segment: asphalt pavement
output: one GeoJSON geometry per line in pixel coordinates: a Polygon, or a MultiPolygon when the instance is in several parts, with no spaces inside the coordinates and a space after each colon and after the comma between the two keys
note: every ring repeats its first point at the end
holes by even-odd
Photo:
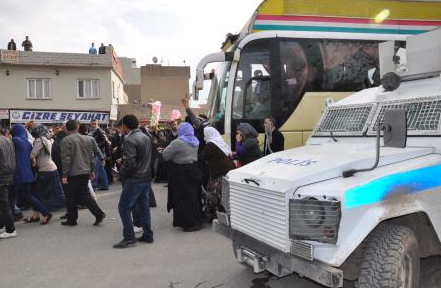
{"type": "MultiPolygon", "coordinates": [[[[113,185],[109,191],[98,194],[98,203],[108,215],[102,226],[93,227],[94,217],[86,210],[80,210],[78,227],[65,227],[60,225],[62,212],[55,213],[50,225],[29,224],[21,222],[17,224],[18,238],[0,240],[0,287],[33,288],[39,287],[50,288],[111,288],[115,287],[150,288],[323,288],[313,283],[295,276],[290,276],[279,279],[266,273],[255,275],[249,267],[244,267],[235,260],[230,241],[226,238],[211,231],[211,227],[206,225],[201,231],[186,233],[177,228],[172,227],[172,215],[166,212],[167,189],[161,184],[154,184],[153,188],[158,202],[158,207],[152,209],[152,222],[155,240],[154,244],[137,243],[133,248],[115,250],[111,246],[122,239],[122,228],[117,209],[117,204],[120,193],[120,185],[113,185]]],[[[424,288],[441,287],[441,258],[433,258],[423,261],[424,282],[419,286],[424,288]]],[[[25,211],[26,217],[31,211],[25,211]]]]}

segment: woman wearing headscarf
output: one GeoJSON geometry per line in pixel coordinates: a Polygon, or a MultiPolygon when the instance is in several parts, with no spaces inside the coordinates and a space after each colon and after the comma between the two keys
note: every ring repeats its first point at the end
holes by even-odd
{"type": "Polygon", "coordinates": [[[265,132],[265,137],[264,141],[265,145],[264,150],[264,154],[265,156],[276,152],[283,151],[284,149],[284,137],[282,133],[276,128],[276,120],[272,117],[266,117],[263,121],[264,128],[265,132]]]}
{"type": "MultiPolygon", "coordinates": [[[[31,167],[31,156],[32,146],[28,140],[27,131],[24,125],[20,124],[15,124],[12,128],[11,132],[13,137],[12,139],[15,148],[16,162],[16,171],[15,169],[13,184],[11,189],[15,195],[13,195],[14,200],[18,193],[27,202],[31,203],[34,211],[34,215],[25,219],[25,222],[40,222],[39,213],[49,216],[50,214],[46,206],[37,198],[32,193],[32,186],[31,186],[35,179],[31,167]]],[[[48,220],[46,216],[44,220],[48,220]]]]}
{"type": "Polygon", "coordinates": [[[256,130],[248,123],[240,123],[237,128],[236,135],[236,152],[235,154],[241,165],[242,166],[250,163],[260,158],[261,156],[261,152],[259,147],[258,134],[256,130]]]}
{"type": "Polygon", "coordinates": [[[16,167],[14,174],[13,182],[10,189],[9,200],[14,215],[21,215],[16,205],[19,197],[30,205],[31,203],[26,196],[31,194],[31,185],[34,181],[34,177],[29,157],[32,147],[31,143],[28,140],[27,131],[24,125],[20,124],[16,124],[12,126],[11,132],[12,140],[15,149],[16,167]]]}
{"type": "Polygon", "coordinates": [[[222,190],[222,176],[224,176],[231,170],[235,168],[234,164],[231,157],[232,156],[232,152],[229,146],[225,143],[220,134],[214,127],[204,127],[204,139],[206,144],[203,151],[199,156],[200,161],[204,161],[208,164],[209,178],[207,189],[203,191],[202,195],[203,203],[203,212],[210,222],[211,221],[216,218],[216,211],[224,212],[225,211],[221,204],[222,190]]]}
{"type": "Polygon", "coordinates": [[[198,157],[197,153],[199,145],[199,140],[195,137],[193,128],[189,123],[183,122],[178,127],[178,138],[174,140],[163,150],[162,155],[165,161],[170,161],[169,166],[169,172],[168,196],[167,211],[173,210],[173,227],[182,227],[185,232],[189,232],[199,230],[201,226],[201,204],[200,195],[201,173],[197,164],[198,157]]]}

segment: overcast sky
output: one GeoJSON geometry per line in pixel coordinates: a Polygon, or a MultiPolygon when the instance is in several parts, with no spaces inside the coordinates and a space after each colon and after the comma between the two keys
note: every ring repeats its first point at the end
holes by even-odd
{"type": "Polygon", "coordinates": [[[183,59],[191,67],[193,75],[197,61],[210,52],[218,52],[226,34],[239,32],[262,0],[101,0],[19,0],[0,0],[0,47],[5,48],[10,38],[14,38],[20,47],[25,35],[29,35],[35,51],[80,52],[87,53],[91,42],[95,42],[97,47],[101,42],[113,44],[118,55],[136,58],[139,66],[151,63],[153,55],[164,60],[164,65],[183,65],[183,59]]]}

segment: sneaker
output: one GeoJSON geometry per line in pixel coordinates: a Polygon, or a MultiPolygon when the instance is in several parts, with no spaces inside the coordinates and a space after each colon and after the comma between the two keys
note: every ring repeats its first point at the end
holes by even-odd
{"type": "Polygon", "coordinates": [[[12,233],[10,233],[6,232],[6,231],[0,234],[0,239],[4,239],[16,237],[17,235],[17,233],[15,229],[12,233]]]}
{"type": "Polygon", "coordinates": [[[6,228],[4,227],[2,228],[0,228],[0,234],[4,233],[6,230],[6,228]]]}
{"type": "Polygon", "coordinates": [[[93,224],[93,226],[99,226],[103,221],[106,216],[107,215],[103,212],[101,216],[97,217],[96,216],[96,220],[93,224]]]}
{"type": "Polygon", "coordinates": [[[135,233],[139,233],[143,232],[143,229],[140,227],[134,226],[134,233],[137,234],[135,233]]]}
{"type": "Polygon", "coordinates": [[[112,246],[114,247],[112,248],[121,249],[132,247],[136,244],[135,240],[122,240],[122,241],[112,246]]]}

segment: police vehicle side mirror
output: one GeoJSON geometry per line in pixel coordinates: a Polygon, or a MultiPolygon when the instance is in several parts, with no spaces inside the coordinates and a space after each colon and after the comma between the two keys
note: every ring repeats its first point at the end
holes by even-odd
{"type": "Polygon", "coordinates": [[[384,146],[387,147],[402,148],[406,147],[407,137],[407,123],[406,110],[389,110],[385,112],[383,123],[383,134],[384,146]]]}

